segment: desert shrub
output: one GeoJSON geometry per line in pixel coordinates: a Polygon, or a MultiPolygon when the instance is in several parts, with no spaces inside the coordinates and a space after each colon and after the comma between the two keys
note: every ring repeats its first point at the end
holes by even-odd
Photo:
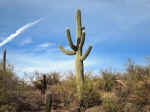
{"type": "Polygon", "coordinates": [[[14,72],[13,67],[14,66],[8,65],[5,72],[1,70],[0,71],[0,112],[22,112],[23,110],[23,105],[24,107],[26,103],[24,103],[24,96],[23,98],[24,93],[23,88],[27,85],[22,83],[23,81],[18,78],[14,72]]]}
{"type": "MultiPolygon", "coordinates": [[[[145,108],[149,106],[150,101],[149,97],[150,98],[149,94],[150,90],[150,80],[149,82],[150,76],[150,67],[149,65],[145,66],[137,65],[132,62],[131,61],[128,65],[127,70],[122,76],[122,81],[123,79],[126,85],[126,88],[122,89],[121,91],[117,90],[119,92],[119,96],[118,94],[117,97],[121,103],[122,105],[123,111],[131,111],[135,112],[139,111],[140,112],[144,112],[145,108]]],[[[114,91],[115,93],[117,92],[115,91],[114,91]]]]}
{"type": "Polygon", "coordinates": [[[131,103],[126,103],[122,109],[123,112],[139,112],[139,110],[135,104],[131,103]]]}
{"type": "Polygon", "coordinates": [[[0,80],[1,78],[0,83],[0,96],[3,100],[1,101],[4,103],[8,102],[9,97],[8,99],[8,97],[12,95],[11,94],[15,95],[13,94],[16,93],[17,84],[18,82],[17,83],[18,80],[13,71],[13,69],[9,68],[8,67],[4,73],[1,69],[0,72],[0,80]]]}
{"type": "MultiPolygon", "coordinates": [[[[52,91],[55,91],[55,94],[59,95],[59,97],[61,101],[64,105],[67,109],[68,108],[73,105],[79,106],[80,101],[78,101],[78,96],[76,88],[76,84],[75,75],[74,77],[73,73],[69,73],[61,82],[61,84],[57,85],[56,85],[52,87],[51,88],[52,91]]],[[[92,75],[90,74],[89,74],[85,76],[85,83],[83,91],[83,102],[84,100],[83,104],[85,107],[86,108],[93,107],[91,106],[99,105],[101,103],[99,91],[98,86],[93,80],[94,79],[92,75]]]]}
{"type": "Polygon", "coordinates": [[[127,80],[136,80],[136,81],[140,80],[144,80],[145,78],[143,77],[147,76],[150,77],[150,63],[149,65],[145,65],[145,66],[135,64],[131,59],[128,59],[128,64],[127,65],[126,72],[125,76],[127,80]]]}
{"type": "Polygon", "coordinates": [[[57,72],[53,72],[49,74],[47,74],[48,84],[49,85],[54,85],[60,83],[61,77],[59,73],[57,72]]]}
{"type": "Polygon", "coordinates": [[[96,106],[92,107],[86,110],[86,112],[104,112],[100,106],[96,106]]]}
{"type": "Polygon", "coordinates": [[[149,93],[150,91],[150,87],[149,89],[150,85],[149,78],[147,78],[143,81],[139,81],[135,83],[136,87],[134,89],[132,88],[133,91],[130,93],[129,100],[130,102],[135,104],[137,107],[138,108],[142,110],[147,105],[149,105],[150,101],[150,97],[149,93]]]}
{"type": "Polygon", "coordinates": [[[112,91],[112,89],[115,83],[116,75],[111,72],[105,71],[103,72],[102,73],[102,77],[103,85],[104,87],[102,88],[106,91],[112,91]]]}
{"type": "Polygon", "coordinates": [[[118,112],[118,105],[114,103],[112,99],[110,98],[106,98],[104,99],[102,105],[103,103],[103,107],[106,112],[118,112]]]}
{"type": "Polygon", "coordinates": [[[106,112],[121,112],[123,107],[122,107],[121,103],[123,102],[118,102],[118,98],[115,94],[114,92],[107,92],[103,91],[102,93],[101,91],[102,104],[103,110],[106,112]]]}
{"type": "Polygon", "coordinates": [[[58,95],[56,96],[60,98],[57,100],[60,100],[56,102],[60,103],[59,102],[63,103],[65,107],[69,107],[71,103],[77,102],[76,101],[76,92],[77,94],[76,89],[75,76],[74,76],[70,73],[69,73],[64,80],[61,81],[61,84],[59,84],[51,86],[51,91],[56,95],[58,95]]]}
{"type": "Polygon", "coordinates": [[[16,112],[16,109],[14,105],[10,105],[9,103],[9,105],[7,104],[5,105],[0,106],[0,112],[16,112]]]}
{"type": "Polygon", "coordinates": [[[145,112],[150,112],[150,105],[145,105],[142,111],[145,112]]]}
{"type": "Polygon", "coordinates": [[[61,87],[60,88],[60,92],[63,92],[61,94],[64,105],[65,106],[67,106],[75,101],[76,97],[75,99],[76,95],[76,86],[74,82],[72,81],[63,81],[61,87]]]}
{"type": "Polygon", "coordinates": [[[98,105],[102,102],[101,101],[99,92],[98,85],[94,83],[97,83],[93,81],[93,76],[91,74],[91,73],[87,75],[85,75],[85,82],[83,92],[83,99],[85,108],[87,108],[97,105],[98,105]]]}

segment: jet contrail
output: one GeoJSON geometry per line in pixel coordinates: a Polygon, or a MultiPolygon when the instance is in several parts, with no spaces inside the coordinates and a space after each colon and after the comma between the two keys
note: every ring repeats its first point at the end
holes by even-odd
{"type": "Polygon", "coordinates": [[[30,27],[38,23],[42,20],[42,19],[43,18],[39,19],[31,23],[29,23],[23,26],[17,30],[16,31],[16,32],[12,34],[5,38],[7,39],[3,40],[0,44],[0,48],[1,47],[6,44],[10,41],[16,37],[24,31],[30,27]]]}

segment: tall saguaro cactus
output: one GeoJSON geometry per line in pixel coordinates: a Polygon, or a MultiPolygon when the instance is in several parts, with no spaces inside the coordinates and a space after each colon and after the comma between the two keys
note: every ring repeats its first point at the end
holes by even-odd
{"type": "Polygon", "coordinates": [[[6,49],[4,50],[3,59],[3,63],[2,61],[3,68],[3,72],[7,71],[6,70],[6,49]]]}
{"type": "Polygon", "coordinates": [[[71,39],[71,37],[70,30],[68,29],[66,30],[67,36],[68,41],[70,46],[72,50],[68,50],[64,49],[61,45],[59,47],[62,52],[68,55],[75,55],[75,71],[77,86],[77,90],[79,94],[79,99],[81,100],[82,95],[82,91],[84,82],[84,68],[83,61],[86,59],[90,52],[92,48],[92,46],[88,46],[88,48],[84,54],[82,54],[82,51],[83,45],[85,41],[85,34],[84,29],[86,28],[82,26],[81,21],[81,11],[78,9],[76,13],[76,45],[74,45],[71,39]]]}
{"type": "Polygon", "coordinates": [[[4,89],[4,93],[6,93],[7,84],[7,80],[6,67],[6,50],[5,48],[3,55],[2,67],[3,77],[4,89]]]}

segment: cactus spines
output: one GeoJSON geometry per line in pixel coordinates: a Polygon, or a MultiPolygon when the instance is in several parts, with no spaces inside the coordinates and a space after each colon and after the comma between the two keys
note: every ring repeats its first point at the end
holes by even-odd
{"type": "Polygon", "coordinates": [[[68,42],[69,42],[69,45],[72,50],[68,50],[64,49],[61,45],[59,47],[62,52],[68,55],[75,55],[75,70],[76,80],[77,86],[77,90],[79,94],[79,99],[80,101],[82,96],[82,92],[84,81],[84,72],[83,61],[86,59],[90,52],[92,48],[92,46],[88,46],[88,48],[84,54],[82,54],[82,51],[83,45],[85,41],[85,31],[84,33],[85,27],[82,26],[81,19],[81,11],[78,9],[76,13],[76,45],[74,45],[71,39],[71,37],[70,30],[68,29],[66,30],[68,42]]]}
{"type": "Polygon", "coordinates": [[[51,112],[52,104],[52,94],[50,92],[48,95],[47,93],[46,100],[46,112],[51,112]]]}
{"type": "Polygon", "coordinates": [[[6,70],[6,49],[4,50],[3,59],[3,63],[2,61],[3,68],[3,72],[7,71],[6,70]]]}

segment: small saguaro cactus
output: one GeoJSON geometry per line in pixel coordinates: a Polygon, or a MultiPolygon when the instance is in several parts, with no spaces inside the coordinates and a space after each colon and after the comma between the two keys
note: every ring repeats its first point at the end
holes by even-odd
{"type": "Polygon", "coordinates": [[[36,89],[37,87],[38,91],[39,89],[41,93],[41,103],[44,103],[45,105],[46,100],[45,99],[46,95],[45,97],[46,93],[47,87],[47,80],[46,75],[43,75],[43,79],[39,80],[38,80],[34,82],[33,83],[36,89]]]}
{"type": "Polygon", "coordinates": [[[45,93],[47,89],[47,80],[46,75],[43,75],[42,85],[42,89],[44,90],[42,90],[44,94],[45,94],[45,93]]]}
{"type": "Polygon", "coordinates": [[[41,90],[41,94],[43,94],[43,100],[44,102],[42,103],[46,103],[45,96],[46,98],[45,94],[46,96],[47,84],[47,80],[46,75],[43,75],[43,80],[41,80],[41,84],[42,86],[41,90]]]}
{"type": "Polygon", "coordinates": [[[46,99],[46,112],[51,112],[52,106],[52,93],[48,93],[50,94],[47,94],[46,99]]]}
{"type": "Polygon", "coordinates": [[[92,48],[92,46],[88,46],[88,48],[84,54],[82,54],[82,51],[83,45],[85,41],[85,31],[84,33],[85,27],[82,26],[81,21],[81,11],[78,9],[76,13],[76,45],[74,45],[71,39],[71,37],[70,30],[68,29],[66,30],[67,36],[68,41],[70,46],[72,50],[68,50],[64,49],[61,45],[59,47],[62,52],[68,55],[75,55],[75,70],[76,80],[77,86],[77,90],[79,94],[79,100],[83,99],[82,98],[82,93],[84,81],[84,68],[83,61],[86,59],[90,52],[92,48]]]}

